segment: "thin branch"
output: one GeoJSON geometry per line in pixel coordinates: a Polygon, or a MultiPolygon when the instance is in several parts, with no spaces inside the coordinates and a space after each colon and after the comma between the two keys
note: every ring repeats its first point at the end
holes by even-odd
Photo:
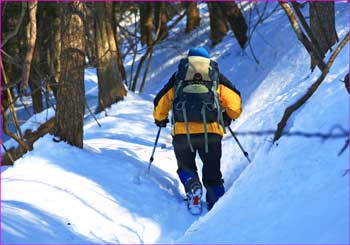
{"type": "Polygon", "coordinates": [[[33,149],[33,146],[34,142],[46,134],[53,131],[55,124],[55,117],[54,117],[45,122],[45,123],[41,124],[37,130],[33,132],[29,130],[26,131],[25,137],[26,139],[26,143],[29,147],[29,149],[28,149],[21,144],[19,146],[10,148],[2,157],[2,165],[11,165],[13,162],[21,157],[27,152],[33,149]],[[12,160],[10,158],[11,156],[12,160]]]}
{"type": "Polygon", "coordinates": [[[10,39],[17,35],[18,32],[21,26],[25,15],[26,9],[26,4],[27,3],[23,2],[20,4],[22,5],[21,14],[18,22],[14,30],[7,35],[2,41],[1,48],[3,48],[10,39]]]}
{"type": "Polygon", "coordinates": [[[91,110],[86,100],[86,97],[85,99],[85,105],[87,108],[89,112],[92,116],[98,125],[100,128],[101,126],[101,125],[97,119],[95,115],[91,110]]]}
{"type": "MultiPolygon", "coordinates": [[[[135,76],[132,83],[131,90],[134,91],[136,90],[136,86],[138,78],[139,75],[144,62],[150,53],[153,52],[152,50],[159,42],[163,40],[163,39],[166,35],[166,33],[163,33],[159,38],[154,40],[152,43],[147,49],[146,53],[142,56],[138,65],[135,76]]],[[[182,15],[181,15],[168,27],[168,31],[169,31],[177,25],[182,19],[182,18],[186,16],[187,12],[187,10],[186,9],[182,15]]]]}
{"type": "MultiPolygon", "coordinates": [[[[18,122],[15,109],[14,106],[14,104],[11,92],[9,88],[6,91],[8,98],[9,102],[9,106],[11,110],[14,123],[18,133],[21,138],[22,138],[22,133],[20,128],[18,122]]],[[[8,84],[8,81],[6,73],[4,69],[4,67],[1,60],[0,59],[0,63],[3,76],[5,85],[6,84],[8,84]]],[[[6,111],[3,112],[6,114],[6,111]]]]}
{"type": "Polygon", "coordinates": [[[16,141],[21,146],[28,151],[30,150],[30,148],[26,143],[21,137],[19,137],[9,130],[8,125],[8,118],[7,113],[8,112],[4,111],[2,112],[3,126],[4,133],[16,141]]]}
{"type": "Polygon", "coordinates": [[[282,133],[286,125],[288,120],[292,114],[294,112],[300,108],[315,92],[327,75],[333,63],[337,56],[347,43],[348,42],[350,37],[349,32],[348,32],[344,38],[333,53],[332,54],[323,71],[321,75],[317,80],[308,90],[304,96],[303,96],[297,101],[286,109],[282,118],[278,125],[273,141],[277,141],[282,135],[282,133]]]}
{"type": "Polygon", "coordinates": [[[339,151],[338,156],[342,155],[345,150],[349,147],[350,139],[348,138],[345,143],[341,150],[339,151]]]}
{"type": "MultiPolygon", "coordinates": [[[[154,45],[152,45],[149,53],[148,60],[146,66],[146,68],[144,72],[143,79],[139,90],[140,94],[143,90],[145,82],[150,65],[151,62],[154,49],[154,45]]],[[[161,18],[162,12],[160,9],[159,14],[159,19],[157,28],[154,40],[162,39],[163,38],[159,38],[160,31],[161,27],[161,18]]]]}

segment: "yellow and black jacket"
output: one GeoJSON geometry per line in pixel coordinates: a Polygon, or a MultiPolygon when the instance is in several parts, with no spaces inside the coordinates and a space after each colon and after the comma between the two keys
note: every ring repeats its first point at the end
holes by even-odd
{"type": "MultiPolygon", "coordinates": [[[[241,106],[242,105],[241,100],[240,94],[226,77],[220,73],[219,78],[218,95],[221,106],[232,120],[238,118],[242,111],[241,106]]],[[[167,83],[160,91],[157,95],[154,100],[154,110],[153,115],[156,121],[161,121],[167,118],[170,111],[172,107],[172,103],[174,98],[176,77],[174,73],[167,83]]],[[[214,133],[223,136],[224,132],[223,128],[218,122],[207,123],[207,133],[214,133]]],[[[192,134],[204,133],[204,128],[203,123],[199,122],[188,122],[189,133],[192,134]]],[[[185,122],[175,122],[172,131],[172,135],[182,134],[186,134],[185,122]]]]}

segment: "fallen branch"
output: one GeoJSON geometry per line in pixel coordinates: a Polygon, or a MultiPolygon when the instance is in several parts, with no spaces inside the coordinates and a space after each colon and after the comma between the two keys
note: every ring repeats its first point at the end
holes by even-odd
{"type": "Polygon", "coordinates": [[[317,80],[308,90],[304,96],[303,96],[297,101],[286,109],[283,116],[281,120],[278,124],[278,128],[277,129],[274,137],[273,142],[277,141],[282,135],[283,130],[285,127],[288,120],[292,114],[294,112],[297,110],[312,96],[323,81],[327,75],[335,59],[340,52],[349,40],[349,31],[336,49],[331,56],[324,69],[321,75],[317,80]]]}
{"type": "Polygon", "coordinates": [[[49,132],[52,133],[55,125],[55,118],[51,118],[51,119],[41,125],[36,131],[32,132],[31,130],[27,130],[24,136],[26,145],[29,146],[29,150],[27,149],[22,145],[16,146],[18,147],[13,147],[8,150],[6,150],[6,152],[2,157],[2,161],[1,165],[12,165],[14,161],[15,161],[21,157],[27,152],[33,149],[33,146],[34,142],[49,132]]]}

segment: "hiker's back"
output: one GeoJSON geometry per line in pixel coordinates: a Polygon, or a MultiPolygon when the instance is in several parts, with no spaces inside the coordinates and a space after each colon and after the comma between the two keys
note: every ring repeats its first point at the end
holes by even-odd
{"type": "Polygon", "coordinates": [[[217,92],[219,77],[219,72],[217,63],[207,58],[198,56],[190,56],[190,57],[182,59],[179,64],[176,75],[174,99],[172,107],[173,109],[173,118],[174,122],[201,122],[205,123],[220,122],[221,110],[217,92]]]}

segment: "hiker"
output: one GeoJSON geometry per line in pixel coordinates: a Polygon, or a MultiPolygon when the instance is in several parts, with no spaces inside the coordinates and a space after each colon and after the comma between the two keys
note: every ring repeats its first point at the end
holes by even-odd
{"type": "Polygon", "coordinates": [[[222,153],[221,141],[225,131],[224,126],[229,126],[232,120],[238,118],[241,112],[241,99],[240,94],[226,77],[219,72],[217,63],[210,59],[208,51],[204,48],[191,48],[188,53],[188,57],[181,60],[178,67],[178,71],[173,74],[170,79],[157,95],[154,100],[154,110],[153,115],[155,119],[155,124],[159,127],[165,127],[169,121],[168,116],[169,111],[172,110],[172,131],[174,151],[176,156],[178,167],[177,173],[185,189],[189,207],[197,206],[201,209],[202,186],[197,171],[195,159],[197,151],[203,163],[202,178],[203,183],[207,191],[206,198],[209,211],[218,199],[225,193],[222,176],[220,169],[220,161],[222,153]]]}

